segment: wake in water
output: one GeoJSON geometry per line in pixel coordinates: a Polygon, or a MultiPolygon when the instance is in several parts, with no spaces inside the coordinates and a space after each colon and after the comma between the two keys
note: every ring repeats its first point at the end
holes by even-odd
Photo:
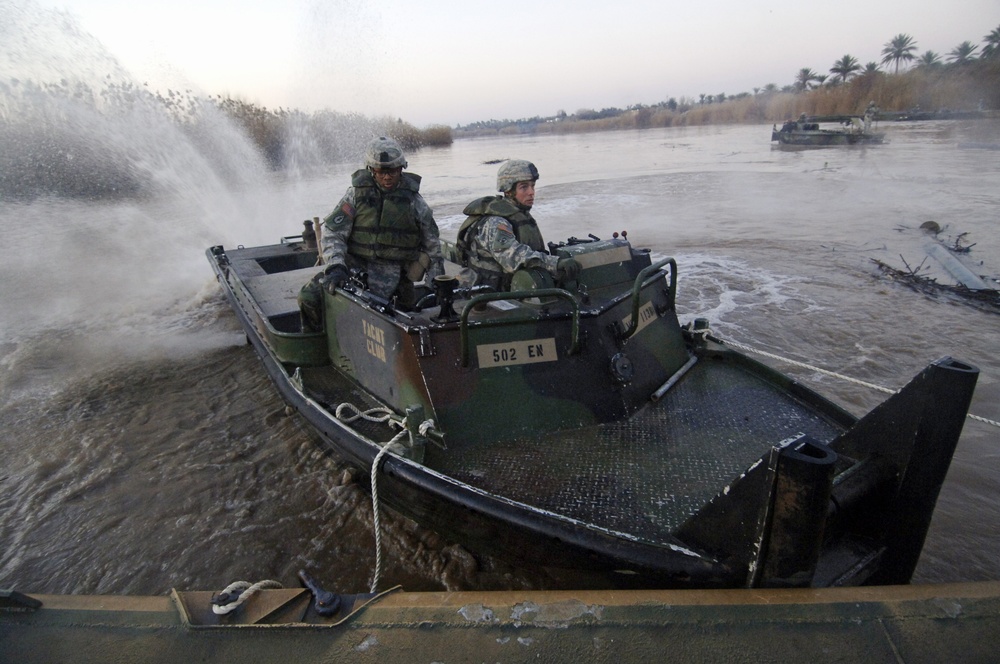
{"type": "Polygon", "coordinates": [[[733,316],[734,312],[761,307],[773,307],[792,315],[819,310],[819,306],[797,288],[800,278],[785,274],[775,273],[744,261],[723,256],[693,253],[676,257],[683,275],[682,288],[682,306],[689,311],[697,313],[697,317],[707,318],[720,333],[727,335],[745,335],[746,331],[739,322],[739,317],[733,316]]]}

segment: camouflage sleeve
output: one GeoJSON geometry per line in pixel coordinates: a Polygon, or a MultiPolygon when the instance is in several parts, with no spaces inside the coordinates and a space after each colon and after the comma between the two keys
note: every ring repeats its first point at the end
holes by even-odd
{"type": "Polygon", "coordinates": [[[476,240],[480,247],[485,248],[506,273],[511,273],[521,268],[543,268],[555,275],[557,270],[558,257],[534,250],[528,245],[518,242],[515,236],[513,228],[509,221],[501,217],[491,216],[485,219],[477,235],[476,240]]]}
{"type": "Polygon", "coordinates": [[[352,230],[355,216],[355,192],[352,185],[347,191],[333,211],[324,218],[321,242],[321,250],[325,264],[346,264],[347,240],[352,230]]]}
{"type": "Polygon", "coordinates": [[[431,209],[419,193],[414,200],[414,207],[421,235],[422,250],[431,258],[432,264],[442,262],[442,255],[439,230],[431,209]]]}

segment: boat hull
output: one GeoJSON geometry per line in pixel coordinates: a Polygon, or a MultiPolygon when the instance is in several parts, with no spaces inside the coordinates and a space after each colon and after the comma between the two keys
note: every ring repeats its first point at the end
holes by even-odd
{"type": "Polygon", "coordinates": [[[822,116],[808,117],[804,115],[797,120],[785,122],[779,130],[776,125],[772,129],[771,142],[777,142],[779,147],[790,147],[795,148],[843,146],[856,145],[875,145],[884,143],[885,134],[871,130],[870,125],[872,118],[868,116],[822,116]]]}
{"type": "MultiPolygon", "coordinates": [[[[534,305],[493,297],[465,302],[461,321],[435,321],[424,312],[394,312],[356,292],[340,291],[327,298],[328,331],[320,336],[275,330],[294,313],[293,296],[278,307],[260,294],[273,292],[239,270],[240,260],[284,262],[293,273],[316,256],[298,245],[210,251],[208,257],[251,342],[286,402],[312,425],[329,448],[368,472],[394,431],[382,423],[336,417],[343,403],[353,411],[382,408],[403,420],[416,413],[443,428],[445,434],[425,440],[411,428],[411,449],[383,455],[377,476],[377,500],[470,549],[589,575],[589,583],[612,587],[722,587],[862,584],[881,577],[904,583],[911,574],[975,384],[976,369],[946,358],[934,363],[903,390],[862,421],[786,377],[730,349],[706,333],[680,329],[673,308],[677,266],[667,274],[643,256],[632,256],[642,269],[622,268],[635,281],[630,295],[602,297],[595,285],[588,305],[534,305]],[[493,365],[490,352],[503,337],[515,349],[551,334],[558,361],[493,365]],[[941,413],[926,405],[946,401],[952,411],[926,445],[939,452],[931,472],[909,467],[923,432],[941,413]],[[500,401],[497,413],[471,408],[455,396],[464,393],[483,403],[513,390],[513,396],[542,403],[543,410],[500,401]],[[881,534],[892,519],[916,526],[903,551],[881,534]],[[920,478],[915,496],[904,497],[897,478],[904,474],[920,478]],[[505,307],[476,322],[472,311],[495,302],[505,307]],[[503,430],[504,414],[518,408],[528,414],[510,415],[510,430],[503,430]],[[581,384],[588,393],[569,406],[573,395],[581,384]],[[626,352],[643,365],[629,371],[626,352]],[[874,434],[887,427],[903,434],[874,434]],[[546,418],[545,408],[563,411],[546,418]]],[[[622,244],[605,247],[603,253],[619,255],[622,244]]],[[[270,280],[291,284],[276,271],[270,280]]],[[[305,283],[309,268],[293,279],[305,283]]]]}
{"type": "Polygon", "coordinates": [[[818,130],[816,131],[772,131],[772,140],[783,146],[814,147],[826,147],[835,146],[883,144],[885,135],[881,133],[854,133],[831,130],[818,130]]]}

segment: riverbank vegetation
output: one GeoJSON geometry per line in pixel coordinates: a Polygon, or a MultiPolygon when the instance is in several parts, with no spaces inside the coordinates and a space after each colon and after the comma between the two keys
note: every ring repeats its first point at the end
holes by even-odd
{"type": "Polygon", "coordinates": [[[897,35],[883,46],[881,62],[870,62],[863,67],[856,57],[847,54],[833,62],[828,74],[820,74],[809,68],[800,68],[792,82],[782,87],[772,84],[737,94],[701,94],[696,98],[670,98],[652,105],[636,104],[626,108],[582,109],[571,115],[562,110],[551,116],[509,120],[489,120],[456,127],[453,133],[456,138],[490,135],[512,135],[529,133],[569,133],[621,129],[720,124],[757,123],[779,123],[803,113],[810,115],[836,115],[861,114],[870,101],[875,101],[883,113],[911,111],[916,108],[927,111],[956,110],[999,110],[1000,106],[1000,31],[1000,26],[984,37],[982,48],[969,41],[963,42],[945,56],[929,51],[919,55],[916,41],[909,35],[897,35]]]}
{"type": "Polygon", "coordinates": [[[258,146],[272,167],[278,169],[287,167],[296,157],[292,146],[302,147],[304,138],[310,145],[310,152],[321,162],[334,163],[355,158],[360,151],[359,144],[366,143],[374,136],[387,136],[393,138],[406,150],[411,151],[426,147],[449,146],[453,141],[450,127],[441,125],[420,129],[402,120],[383,117],[373,119],[357,114],[325,110],[313,113],[285,109],[271,110],[233,97],[216,97],[212,101],[218,108],[246,133],[249,138],[258,146]]]}
{"type": "Polygon", "coordinates": [[[0,81],[0,201],[26,201],[44,195],[99,199],[144,196],[171,185],[171,169],[199,170],[235,182],[257,163],[268,169],[301,175],[322,172],[336,164],[355,163],[372,136],[391,136],[407,150],[452,144],[451,128],[443,125],[420,129],[400,119],[327,111],[313,113],[284,109],[273,110],[232,97],[200,97],[188,91],[155,92],[132,83],[115,83],[107,80],[96,86],[80,81],[37,82],[29,80],[12,79],[0,81]]]}

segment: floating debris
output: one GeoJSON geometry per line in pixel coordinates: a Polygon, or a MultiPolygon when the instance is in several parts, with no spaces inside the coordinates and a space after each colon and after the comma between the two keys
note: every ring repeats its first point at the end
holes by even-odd
{"type": "Polygon", "coordinates": [[[942,294],[955,297],[982,310],[1000,314],[1000,292],[996,289],[974,289],[961,284],[952,285],[939,283],[935,278],[920,274],[924,264],[923,262],[915,268],[911,268],[909,264],[900,256],[907,270],[899,270],[875,258],[869,259],[876,264],[882,273],[891,279],[902,283],[919,292],[935,297],[942,294]]]}

